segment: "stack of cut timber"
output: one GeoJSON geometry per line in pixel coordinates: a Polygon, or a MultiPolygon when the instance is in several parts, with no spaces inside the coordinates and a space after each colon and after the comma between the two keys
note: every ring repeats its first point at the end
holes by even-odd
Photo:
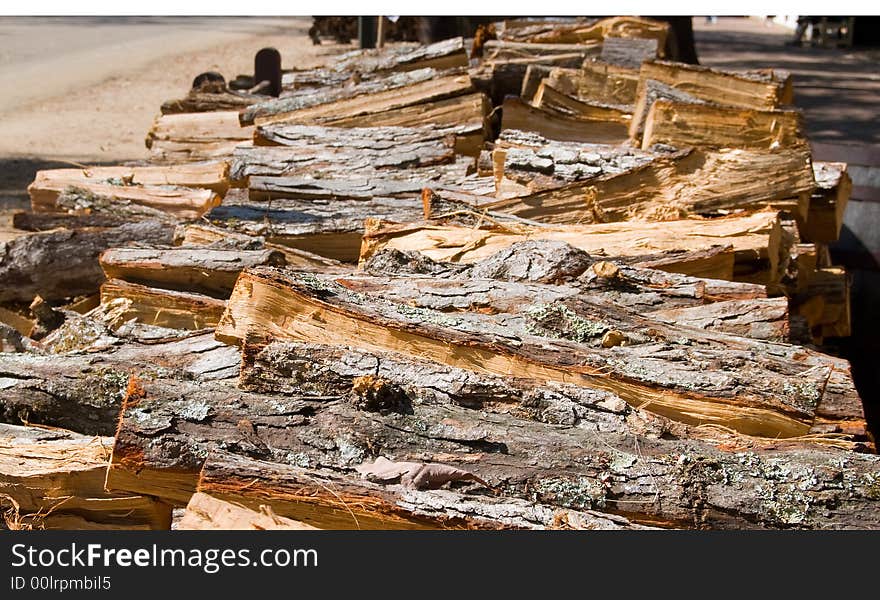
{"type": "Polygon", "coordinates": [[[173,505],[184,510],[179,529],[880,528],[876,449],[848,363],[815,345],[850,333],[848,275],[830,261],[827,245],[838,237],[851,186],[845,164],[812,162],[800,113],[791,107],[791,79],[778,71],[735,73],[660,61],[667,25],[625,16],[595,21],[509,20],[482,31],[470,62],[462,39],[349,52],[316,69],[287,72],[280,98],[201,87],[165,105],[150,135],[151,164],[44,171],[30,188],[34,210],[16,215],[17,236],[0,249],[0,424],[0,489],[7,527],[169,528],[173,505]]]}

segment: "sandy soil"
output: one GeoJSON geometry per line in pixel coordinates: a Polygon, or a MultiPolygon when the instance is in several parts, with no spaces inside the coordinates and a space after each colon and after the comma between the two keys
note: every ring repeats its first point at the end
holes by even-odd
{"type": "Polygon", "coordinates": [[[0,18],[0,110],[0,210],[27,206],[26,187],[37,169],[67,166],[67,162],[96,164],[145,158],[144,138],[163,101],[185,95],[195,74],[210,70],[220,71],[228,78],[252,72],[254,52],[269,45],[281,51],[284,68],[316,66],[345,48],[328,43],[314,47],[306,34],[310,18],[124,18],[96,17],[88,18],[0,18]]]}

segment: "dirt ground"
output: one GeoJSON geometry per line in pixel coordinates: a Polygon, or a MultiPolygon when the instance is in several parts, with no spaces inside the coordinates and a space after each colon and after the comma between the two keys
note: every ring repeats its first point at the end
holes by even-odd
{"type": "Polygon", "coordinates": [[[238,74],[253,72],[253,56],[261,47],[272,46],[281,51],[283,68],[316,66],[345,48],[327,42],[315,47],[306,35],[310,18],[278,18],[144,17],[138,18],[86,17],[82,18],[0,18],[0,112],[0,209],[13,209],[27,206],[26,188],[38,169],[63,167],[75,163],[108,163],[146,158],[144,138],[163,101],[186,94],[195,75],[208,70],[220,71],[229,79],[238,74]]]}

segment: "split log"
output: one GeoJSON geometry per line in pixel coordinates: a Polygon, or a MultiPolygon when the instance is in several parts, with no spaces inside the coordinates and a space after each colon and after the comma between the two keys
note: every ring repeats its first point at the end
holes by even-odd
{"type": "Polygon", "coordinates": [[[405,127],[413,127],[430,126],[446,128],[453,127],[457,128],[455,140],[455,153],[470,156],[476,156],[482,147],[486,134],[486,118],[492,108],[488,99],[483,93],[472,93],[439,100],[420,103],[380,112],[338,117],[317,119],[319,123],[329,126],[344,127],[392,126],[405,127]]]}
{"type": "Polygon", "coordinates": [[[609,65],[638,70],[643,62],[657,58],[660,47],[658,38],[622,37],[605,37],[603,40],[600,60],[609,65]]]}
{"type": "Polygon", "coordinates": [[[802,113],[797,109],[779,110],[760,110],[702,104],[674,102],[658,99],[651,106],[646,119],[641,148],[646,149],[658,144],[676,147],[703,146],[722,148],[740,148],[762,150],[772,150],[804,143],[804,127],[802,113]]]}
{"type": "Polygon", "coordinates": [[[445,130],[434,127],[405,128],[399,127],[331,128],[294,125],[271,125],[257,128],[255,136],[256,147],[239,148],[234,153],[231,170],[232,180],[243,180],[252,175],[270,176],[305,175],[314,170],[334,169],[338,172],[342,166],[352,172],[364,169],[399,169],[428,166],[452,162],[455,156],[455,129],[445,130]],[[265,145],[282,147],[262,147],[265,145]]]}
{"type": "MultiPolygon", "coordinates": [[[[378,49],[370,49],[348,52],[335,59],[330,68],[334,71],[344,73],[357,72],[362,75],[396,72],[404,72],[428,68],[441,71],[468,66],[468,58],[463,37],[456,37],[426,45],[406,46],[388,46],[378,49]]],[[[293,84],[295,85],[298,78],[294,75],[293,84]]]]}
{"type": "Polygon", "coordinates": [[[816,343],[822,343],[824,337],[846,337],[851,335],[850,279],[843,267],[828,267],[815,270],[811,275],[804,291],[795,295],[792,301],[795,311],[806,318],[813,332],[816,343]]]}
{"type": "MultiPolygon", "coordinates": [[[[569,285],[553,285],[532,283],[508,282],[479,278],[492,258],[475,265],[468,274],[478,276],[472,279],[408,276],[404,277],[348,276],[334,279],[350,291],[373,294],[403,305],[429,309],[447,313],[464,312],[525,315],[538,304],[547,304],[580,297],[604,306],[620,306],[632,310],[635,299],[624,305],[619,301],[635,295],[634,290],[627,293],[608,293],[573,282],[569,285]]],[[[661,294],[655,290],[651,297],[640,300],[638,308],[653,304],[643,316],[665,323],[778,342],[791,341],[792,330],[789,321],[788,300],[784,298],[771,298],[731,300],[708,304],[697,303],[691,298],[681,299],[673,294],[661,294]]],[[[607,262],[596,262],[591,269],[593,277],[588,279],[603,279],[596,272],[603,273],[602,269],[607,269],[614,280],[620,277],[620,268],[607,262]]],[[[620,278],[617,289],[627,287],[620,278]]]]}
{"type": "MultiPolygon", "coordinates": [[[[577,68],[587,57],[596,54],[595,48],[576,46],[562,53],[544,52],[534,54],[530,51],[519,57],[516,51],[506,58],[499,55],[492,59],[482,61],[480,65],[469,70],[469,74],[476,89],[485,94],[491,99],[493,106],[501,105],[507,96],[522,96],[524,100],[529,100],[534,91],[527,95],[523,93],[527,85],[527,76],[530,70],[533,72],[551,67],[577,68]]],[[[534,82],[535,89],[540,82],[538,80],[534,82]]],[[[527,45],[531,51],[532,45],[527,45]]]]}
{"type": "Polygon", "coordinates": [[[110,228],[80,229],[71,230],[60,229],[23,235],[4,243],[0,243],[0,302],[18,301],[29,302],[38,295],[48,301],[57,301],[71,297],[96,293],[104,278],[98,259],[99,254],[109,248],[133,243],[170,244],[173,237],[173,227],[157,221],[144,221],[110,228]]]}
{"type": "Polygon", "coordinates": [[[701,66],[680,63],[660,61],[650,61],[642,64],[640,71],[640,89],[650,80],[661,83],[704,101],[725,105],[758,110],[773,110],[783,105],[792,103],[791,81],[790,75],[785,72],[769,70],[757,70],[742,72],[725,71],[701,66]]]}
{"type": "Polygon", "coordinates": [[[504,319],[473,313],[451,315],[398,305],[308,276],[264,268],[246,270],[241,275],[216,332],[218,339],[240,343],[245,339],[282,339],[331,343],[343,336],[362,349],[400,352],[475,371],[503,375],[515,373],[545,381],[572,382],[613,392],[634,406],[649,406],[651,411],[688,424],[715,423],[750,435],[789,437],[807,435],[816,417],[815,409],[825,393],[859,399],[848,373],[839,373],[831,358],[799,348],[662,324],[630,314],[616,314],[612,307],[594,305],[581,298],[575,310],[566,302],[535,306],[526,320],[504,319]],[[827,381],[842,377],[842,389],[829,392],[827,381]],[[669,347],[663,340],[687,340],[680,348],[669,347]],[[698,367],[713,364],[712,376],[698,367]],[[681,362],[665,360],[675,354],[681,362]],[[616,332],[610,344],[606,334],[616,332]]]}
{"type": "Polygon", "coordinates": [[[226,247],[253,250],[265,249],[283,254],[287,265],[300,271],[339,272],[346,272],[351,270],[339,261],[327,258],[314,253],[266,241],[262,236],[252,236],[235,232],[229,229],[199,224],[188,224],[183,229],[179,241],[181,245],[200,246],[208,245],[222,248],[226,247]]]}
{"type": "Polygon", "coordinates": [[[192,336],[175,341],[156,343],[117,342],[110,350],[85,354],[61,354],[39,355],[30,353],[0,354],[0,422],[34,424],[62,428],[88,435],[113,436],[130,374],[134,372],[158,372],[185,380],[206,380],[233,377],[238,374],[240,359],[237,351],[213,339],[213,333],[192,336]]]}
{"type": "Polygon", "coordinates": [[[590,100],[612,105],[624,105],[631,106],[635,104],[639,77],[639,69],[631,69],[596,61],[585,61],[580,69],[553,68],[548,75],[548,84],[562,93],[584,100],[590,100]]]}
{"type": "MultiPolygon", "coordinates": [[[[420,74],[414,83],[403,81],[401,85],[359,95],[318,103],[317,99],[305,106],[300,106],[290,103],[284,104],[286,98],[273,101],[277,106],[277,110],[269,112],[264,105],[257,105],[250,110],[254,113],[253,124],[262,125],[271,123],[312,124],[320,121],[330,123],[347,118],[360,117],[442,100],[468,94],[475,91],[468,75],[454,75],[438,76],[431,70],[409,72],[405,75],[420,74]]],[[[242,111],[242,123],[248,123],[246,116],[250,111],[242,111]]]]}
{"type": "Polygon", "coordinates": [[[361,262],[385,247],[421,252],[433,260],[470,263],[485,258],[514,243],[529,240],[552,240],[563,241],[592,255],[620,259],[635,266],[644,263],[656,264],[657,259],[666,258],[665,264],[654,268],[688,275],[730,280],[734,279],[734,265],[739,261],[741,273],[751,264],[753,270],[766,271],[766,278],[775,282],[782,278],[785,266],[782,262],[787,254],[777,213],[773,211],[763,211],[744,216],[737,215],[715,219],[691,219],[659,223],[635,222],[541,227],[510,223],[499,227],[485,226],[478,228],[427,222],[408,225],[385,225],[380,221],[370,221],[364,235],[361,262]],[[707,250],[721,247],[724,252],[693,256],[690,252],[707,250]]]}
{"type": "Polygon", "coordinates": [[[151,161],[155,163],[178,163],[221,159],[231,156],[235,148],[241,145],[250,145],[254,131],[252,127],[243,127],[239,124],[237,111],[222,111],[218,112],[162,115],[156,119],[146,138],[146,145],[151,151],[151,161]]]}
{"type": "Polygon", "coordinates": [[[518,23],[514,21],[506,21],[500,25],[496,26],[499,38],[503,40],[514,40],[548,44],[573,43],[601,43],[607,38],[644,38],[657,40],[657,48],[664,48],[669,26],[663,22],[639,17],[627,16],[613,17],[572,22],[538,21],[525,21],[518,23]]]}
{"type": "Polygon", "coordinates": [[[630,107],[611,106],[589,101],[584,101],[562,93],[556,90],[546,82],[542,82],[539,87],[532,101],[532,105],[543,110],[583,121],[593,121],[613,123],[619,123],[623,125],[628,125],[632,117],[630,107]]]}
{"type": "MultiPolygon", "coordinates": [[[[117,213],[101,212],[85,214],[47,213],[35,213],[28,211],[18,211],[13,214],[12,224],[14,229],[30,232],[36,232],[47,231],[60,228],[70,229],[99,228],[117,227],[144,218],[142,215],[132,215],[130,211],[122,210],[117,213]]],[[[154,210],[153,215],[162,215],[160,220],[175,221],[169,214],[154,210]]],[[[120,207],[119,203],[108,202],[107,206],[120,207]]]]}
{"type": "MultiPolygon", "coordinates": [[[[247,458],[219,451],[208,457],[199,480],[198,489],[211,492],[210,498],[222,498],[254,509],[238,509],[254,520],[260,507],[271,507],[272,515],[284,514],[329,529],[535,529],[646,529],[619,516],[590,510],[570,510],[519,499],[467,494],[451,490],[416,490],[394,483],[375,483],[354,474],[344,475],[327,470],[306,469],[247,458]]],[[[205,493],[201,491],[193,496],[187,509],[195,502],[200,502],[205,493]]],[[[263,517],[259,523],[269,522],[271,528],[273,521],[263,517]]],[[[213,500],[228,506],[228,502],[213,500]]]]}
{"type": "Polygon", "coordinates": [[[0,497],[6,529],[169,529],[171,524],[171,505],[144,496],[104,491],[106,467],[113,439],[85,436],[57,429],[49,430],[0,424],[0,497]]]}
{"type": "Polygon", "coordinates": [[[226,91],[218,92],[210,92],[191,90],[185,97],[166,101],[162,104],[160,109],[162,114],[195,113],[229,111],[240,111],[266,98],[260,95],[226,91]]]}
{"type": "Polygon", "coordinates": [[[317,202],[310,200],[280,199],[269,202],[256,202],[236,196],[227,197],[223,205],[214,209],[206,218],[214,225],[252,236],[263,236],[267,242],[308,252],[337,261],[357,262],[359,255],[365,220],[378,215],[385,219],[405,221],[420,220],[424,209],[409,196],[402,198],[376,198],[369,200],[338,200],[317,202]]]}
{"type": "Polygon", "coordinates": [[[492,65],[502,63],[510,63],[516,61],[522,64],[535,60],[543,62],[543,58],[551,60],[554,56],[565,55],[574,55],[581,61],[590,56],[597,56],[601,51],[601,45],[596,43],[544,43],[522,42],[506,40],[487,40],[483,47],[482,63],[492,65]]]}
{"type": "Polygon", "coordinates": [[[101,303],[106,304],[118,299],[125,299],[125,309],[117,312],[116,320],[107,324],[113,329],[132,319],[145,324],[174,329],[199,330],[216,327],[225,308],[225,302],[202,294],[154,288],[116,279],[111,279],[102,285],[100,299],[101,303]]]}
{"type": "MultiPolygon", "coordinates": [[[[606,222],[632,219],[665,220],[696,214],[709,214],[720,210],[763,207],[771,203],[798,197],[798,210],[805,214],[814,183],[809,146],[804,145],[773,151],[730,149],[691,149],[669,154],[656,154],[652,160],[621,173],[595,177],[588,172],[582,181],[566,182],[560,178],[555,186],[544,178],[542,191],[482,204],[481,209],[507,213],[531,220],[550,223],[606,222]]],[[[518,176],[520,184],[525,178],[518,176]]]]}
{"type": "Polygon", "coordinates": [[[803,240],[808,242],[823,243],[830,243],[836,241],[839,237],[843,221],[843,217],[852,189],[852,181],[847,171],[846,163],[813,162],[813,166],[816,188],[810,199],[809,209],[805,222],[798,221],[798,228],[803,240]]]}
{"type": "Polygon", "coordinates": [[[659,421],[627,407],[606,393],[571,386],[535,387],[531,397],[516,389],[516,377],[495,378],[493,388],[480,384],[484,376],[422,362],[381,354],[371,361],[332,347],[314,357],[319,347],[275,344],[258,359],[266,368],[259,380],[264,388],[278,390],[313,385],[314,379],[298,377],[298,364],[330,381],[336,380],[345,397],[268,396],[218,386],[146,382],[126,402],[108,474],[107,487],[114,490],[145,489],[157,496],[185,503],[192,497],[202,465],[201,491],[251,506],[268,503],[277,513],[322,528],[362,527],[479,526],[481,517],[496,521],[499,511],[514,518],[510,526],[549,525],[551,511],[585,511],[596,517],[612,518],[594,511],[608,510],[634,521],[674,527],[789,528],[867,527],[877,524],[875,480],[878,458],[800,442],[751,440],[705,429],[711,441],[678,438],[659,421]],[[361,405],[365,387],[392,394],[387,400],[409,401],[410,409],[399,412],[361,405]],[[410,378],[432,377],[430,386],[408,385],[403,389],[374,377],[353,385],[357,373],[390,373],[395,380],[404,380],[407,365],[410,378]],[[439,374],[456,383],[450,396],[433,387],[439,374]],[[205,463],[205,456],[222,446],[226,453],[205,463]],[[596,420],[610,424],[610,429],[596,428],[596,420]],[[510,503],[518,510],[499,510],[510,503]]]}
{"type": "Polygon", "coordinates": [[[239,274],[244,268],[261,265],[285,265],[284,255],[270,250],[228,250],[185,247],[164,248],[110,248],[100,255],[100,265],[108,279],[118,279],[147,286],[184,291],[195,291],[216,297],[225,298],[232,289],[239,274]]]}
{"type": "Polygon", "coordinates": [[[201,492],[193,495],[178,526],[178,530],[308,530],[316,528],[294,520],[275,514],[269,505],[261,505],[257,511],[246,508],[239,503],[233,503],[219,499],[211,495],[201,492]]]}
{"type": "Polygon", "coordinates": [[[652,79],[645,80],[640,78],[636,91],[636,97],[629,129],[630,140],[637,145],[641,140],[644,130],[646,120],[652,106],[657,100],[666,100],[681,103],[704,104],[708,102],[695,96],[666,84],[652,79]]]}
{"type": "Polygon", "coordinates": [[[221,195],[225,193],[229,186],[229,165],[225,162],[207,162],[204,163],[163,166],[145,166],[141,167],[115,166],[88,167],[79,169],[58,169],[37,171],[34,181],[28,188],[33,206],[53,207],[59,194],[69,187],[84,187],[89,190],[90,184],[101,184],[117,186],[171,186],[209,189],[221,195]]]}
{"type": "Polygon", "coordinates": [[[618,122],[579,120],[557,112],[553,112],[525,104],[520,98],[509,97],[504,100],[502,108],[502,130],[515,130],[535,133],[551,140],[589,143],[620,144],[628,139],[628,129],[626,125],[618,122]]]}

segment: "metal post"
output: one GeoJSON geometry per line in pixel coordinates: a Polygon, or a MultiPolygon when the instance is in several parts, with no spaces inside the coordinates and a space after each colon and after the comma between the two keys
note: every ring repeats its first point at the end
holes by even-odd
{"type": "Polygon", "coordinates": [[[376,17],[358,17],[358,33],[360,49],[375,48],[376,42],[376,17]]]}

